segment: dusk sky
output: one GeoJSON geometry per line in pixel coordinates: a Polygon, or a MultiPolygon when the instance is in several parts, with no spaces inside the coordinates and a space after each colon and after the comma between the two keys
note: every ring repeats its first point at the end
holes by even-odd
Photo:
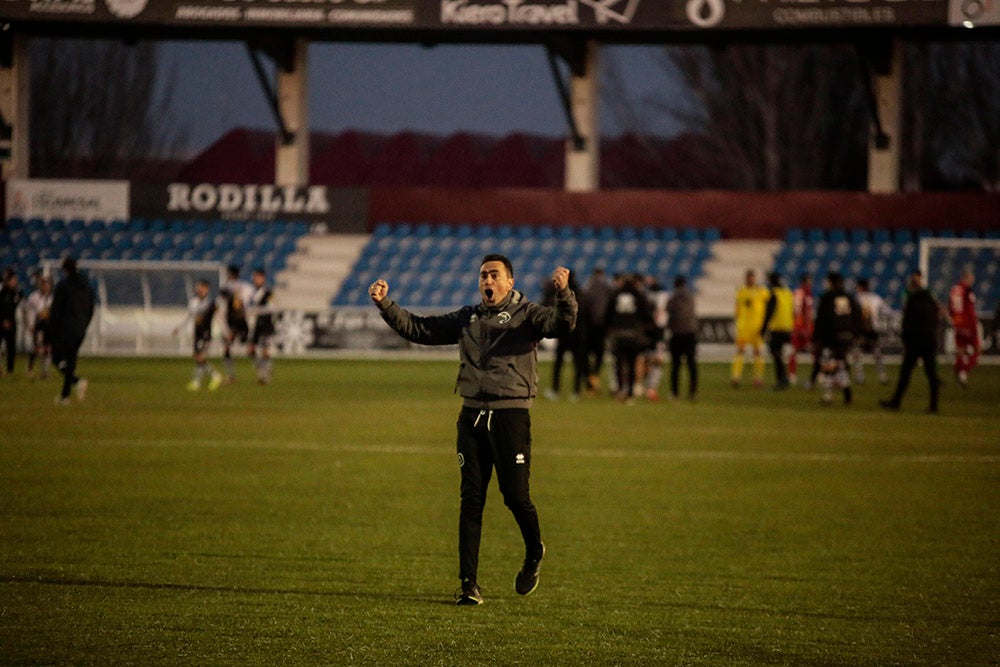
{"type": "MultiPolygon", "coordinates": [[[[567,133],[567,125],[543,46],[444,45],[428,48],[415,45],[314,43],[310,50],[310,122],[312,129],[334,133],[349,129],[388,133],[411,130],[445,135],[461,131],[500,135],[520,131],[558,137],[567,133]]],[[[233,127],[274,128],[274,122],[243,42],[164,42],[161,53],[164,66],[178,68],[175,104],[179,117],[191,130],[191,150],[198,151],[233,127]]],[[[638,99],[672,89],[670,80],[655,62],[657,49],[653,47],[604,47],[605,62],[613,61],[628,84],[629,96],[638,99]]],[[[677,130],[668,118],[650,118],[649,125],[655,131],[668,136],[677,130]]],[[[622,132],[607,109],[602,108],[602,133],[614,135],[622,132]]]]}

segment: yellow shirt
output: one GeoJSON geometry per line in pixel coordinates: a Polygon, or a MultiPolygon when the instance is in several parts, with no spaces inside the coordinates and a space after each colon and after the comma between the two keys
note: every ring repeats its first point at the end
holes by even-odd
{"type": "Polygon", "coordinates": [[[738,335],[746,336],[759,335],[764,319],[766,304],[769,298],[769,291],[761,286],[744,286],[738,290],[736,297],[736,309],[735,322],[738,335]]]}
{"type": "Polygon", "coordinates": [[[776,300],[775,308],[768,323],[768,329],[771,331],[786,332],[791,332],[794,325],[794,317],[793,294],[789,288],[784,286],[780,286],[771,289],[771,294],[773,294],[776,300]]]}

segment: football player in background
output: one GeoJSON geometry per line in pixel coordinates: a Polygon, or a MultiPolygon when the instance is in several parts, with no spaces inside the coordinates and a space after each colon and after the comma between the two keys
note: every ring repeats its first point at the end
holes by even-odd
{"type": "Polygon", "coordinates": [[[49,317],[53,299],[51,279],[47,276],[40,276],[37,283],[37,287],[28,297],[25,303],[25,320],[31,339],[32,348],[29,354],[27,371],[29,375],[34,378],[34,368],[36,360],[41,359],[40,366],[40,378],[47,379],[51,365],[51,348],[49,326],[49,317]]]}
{"type": "Polygon", "coordinates": [[[253,359],[259,385],[265,385],[271,383],[272,371],[271,346],[275,331],[273,301],[273,291],[266,284],[266,274],[263,268],[258,268],[253,271],[251,278],[254,290],[250,300],[250,312],[255,315],[254,325],[248,348],[248,355],[253,359]]]}
{"type": "MultiPolygon", "coordinates": [[[[793,385],[797,383],[797,353],[811,351],[814,328],[814,322],[815,300],[812,289],[812,277],[808,274],[801,274],[799,284],[793,293],[793,313],[792,348],[787,367],[789,383],[793,385]]],[[[811,388],[818,372],[818,362],[814,356],[812,373],[810,379],[807,384],[807,388],[811,388]]]]}
{"type": "Polygon", "coordinates": [[[851,359],[854,366],[854,381],[862,385],[865,380],[862,353],[871,354],[875,364],[879,382],[884,385],[888,382],[881,346],[881,338],[887,331],[894,312],[881,296],[871,291],[869,280],[865,278],[859,278],[856,282],[856,297],[861,309],[861,329],[859,345],[852,350],[851,359]]]}
{"type": "Polygon", "coordinates": [[[960,279],[949,291],[949,313],[954,331],[955,343],[955,356],[954,371],[959,385],[964,388],[968,385],[968,374],[977,364],[981,349],[981,342],[978,329],[979,322],[976,307],[977,300],[973,291],[974,275],[971,269],[964,269],[960,279]]]}
{"type": "Polygon", "coordinates": [[[746,271],[744,285],[737,291],[735,303],[736,352],[731,365],[731,384],[737,388],[741,383],[747,347],[751,350],[753,365],[753,386],[762,387],[764,382],[765,361],[762,355],[763,340],[761,332],[765,314],[766,304],[769,298],[769,291],[756,283],[756,273],[752,268],[746,271]]]}
{"type": "Polygon", "coordinates": [[[226,330],[223,337],[225,374],[227,383],[235,383],[235,365],[232,355],[232,348],[236,343],[247,344],[249,333],[246,309],[252,298],[254,291],[253,285],[244,280],[240,280],[240,267],[232,265],[227,268],[227,280],[220,290],[220,296],[225,308],[225,316],[226,330]]]}
{"type": "Polygon", "coordinates": [[[204,379],[208,377],[208,388],[212,391],[216,390],[222,382],[222,375],[207,361],[207,354],[210,346],[212,334],[212,323],[217,311],[217,301],[210,297],[210,286],[207,280],[199,280],[195,286],[195,295],[189,300],[187,316],[174,330],[174,336],[178,335],[181,329],[189,322],[193,322],[193,357],[195,364],[191,379],[187,386],[188,391],[198,391],[204,379]]]}

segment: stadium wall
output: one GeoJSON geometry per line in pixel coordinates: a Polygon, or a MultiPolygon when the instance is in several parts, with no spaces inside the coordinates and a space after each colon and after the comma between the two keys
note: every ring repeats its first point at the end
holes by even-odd
{"type": "Polygon", "coordinates": [[[781,238],[789,228],[853,229],[868,228],[986,231],[1000,229],[1000,193],[911,193],[880,195],[854,192],[821,192],[803,191],[772,193],[707,191],[607,190],[594,193],[571,193],[554,190],[520,188],[494,189],[374,187],[370,192],[367,227],[370,232],[379,222],[419,222],[447,224],[496,224],[636,226],[718,228],[726,238],[781,238]]]}

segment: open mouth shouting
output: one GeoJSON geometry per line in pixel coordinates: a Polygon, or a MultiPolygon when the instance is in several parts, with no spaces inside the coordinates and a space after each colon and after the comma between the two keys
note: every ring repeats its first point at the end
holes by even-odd
{"type": "Polygon", "coordinates": [[[479,289],[484,305],[493,306],[503,302],[513,286],[513,278],[504,263],[500,261],[486,261],[481,268],[479,278],[479,289]]]}

